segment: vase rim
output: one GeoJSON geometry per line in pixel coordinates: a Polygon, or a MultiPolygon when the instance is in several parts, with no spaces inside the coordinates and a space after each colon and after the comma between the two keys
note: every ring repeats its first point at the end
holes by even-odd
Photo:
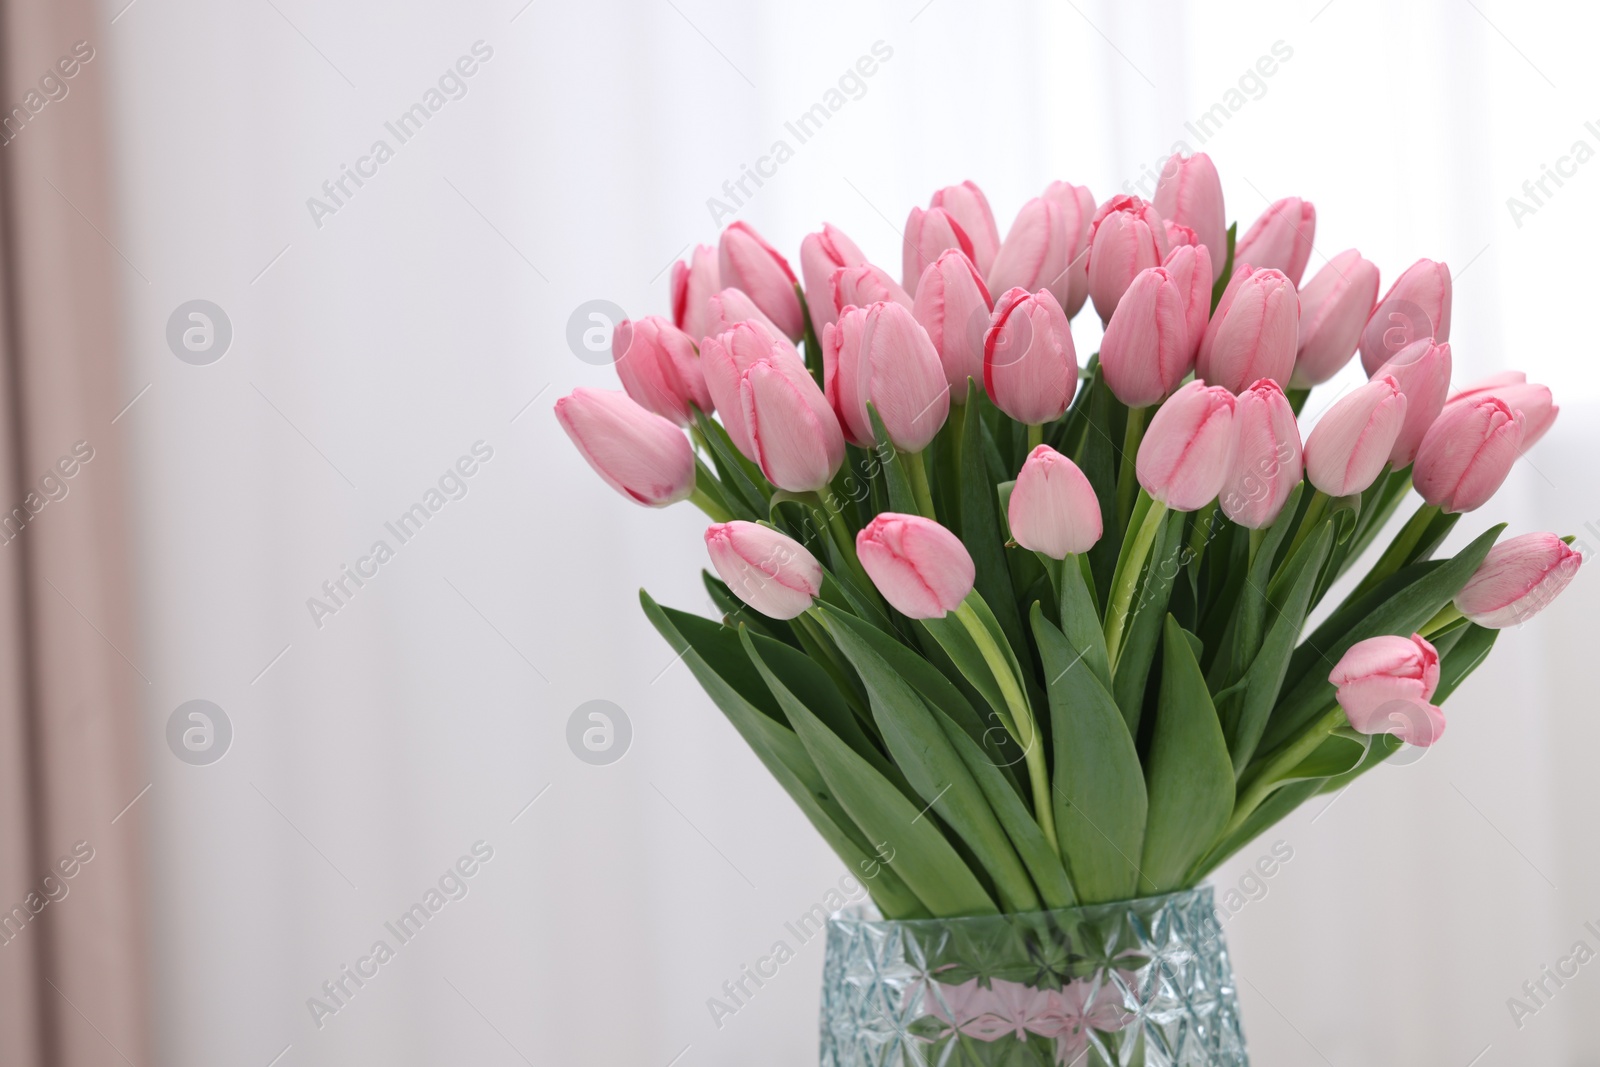
{"type": "Polygon", "coordinates": [[[1187,900],[1209,906],[1214,896],[1213,887],[1207,883],[1161,894],[1123,900],[1023,912],[1005,912],[983,915],[905,919],[884,919],[869,901],[850,905],[829,915],[828,926],[879,928],[886,930],[913,927],[944,927],[1002,922],[1023,922],[1048,918],[1101,916],[1115,912],[1158,910],[1166,904],[1187,900]]]}

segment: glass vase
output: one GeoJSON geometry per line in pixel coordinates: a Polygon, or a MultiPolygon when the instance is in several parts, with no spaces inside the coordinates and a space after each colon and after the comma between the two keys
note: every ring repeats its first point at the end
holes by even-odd
{"type": "Polygon", "coordinates": [[[1151,898],[1043,912],[969,918],[885,921],[859,911],[841,912],[828,922],[821,1015],[822,1067],[999,1067],[1248,1067],[1231,965],[1209,886],[1151,898]]]}

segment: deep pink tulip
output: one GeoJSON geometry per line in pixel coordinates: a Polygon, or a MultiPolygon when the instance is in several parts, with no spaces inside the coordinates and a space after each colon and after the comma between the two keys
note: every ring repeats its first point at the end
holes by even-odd
{"type": "Polygon", "coordinates": [[[1407,401],[1404,421],[1389,458],[1390,467],[1400,469],[1412,464],[1425,433],[1442,411],[1448,392],[1453,365],[1449,343],[1437,343],[1427,337],[1403,349],[1381,367],[1376,376],[1388,375],[1396,380],[1407,401]]]}
{"type": "Polygon", "coordinates": [[[856,543],[860,563],[886,601],[902,614],[913,619],[941,618],[958,607],[972,589],[976,572],[971,556],[958,537],[933,520],[914,515],[886,512],[879,514],[858,533],[856,543]]]}
{"type": "Polygon", "coordinates": [[[1308,388],[1331,379],[1354,354],[1362,332],[1373,310],[1379,287],[1379,272],[1375,265],[1361,257],[1357,250],[1350,249],[1336,255],[1299,290],[1301,311],[1298,352],[1290,385],[1298,388],[1308,388]]]}
{"type": "Polygon", "coordinates": [[[909,309],[914,305],[911,296],[882,269],[869,264],[837,268],[829,280],[829,291],[836,319],[839,312],[850,306],[862,307],[881,301],[891,301],[909,309]]]}
{"type": "Polygon", "coordinates": [[[1581,554],[1553,533],[1529,533],[1498,543],[1490,549],[1480,567],[1454,600],[1455,607],[1473,623],[1493,630],[1522,624],[1547,607],[1576,575],[1583,562],[1581,554]]]}
{"type": "Polygon", "coordinates": [[[948,418],[951,390],[931,339],[908,310],[896,303],[878,302],[863,308],[847,307],[839,321],[826,329],[823,343],[826,396],[850,442],[866,448],[875,443],[867,407],[871,401],[897,450],[917,453],[927,446],[948,418]]]}
{"type": "Polygon", "coordinates": [[[1252,530],[1266,527],[1276,520],[1292,490],[1302,480],[1302,444],[1295,415],[1281,387],[1271,379],[1261,379],[1239,394],[1234,411],[1235,446],[1232,462],[1220,496],[1220,506],[1229,519],[1252,530]]]}
{"type": "Polygon", "coordinates": [[[1135,463],[1138,482],[1151,497],[1178,511],[1195,511],[1216,499],[1230,470],[1234,445],[1233,419],[1236,400],[1230,390],[1194,379],[1177,390],[1154,414],[1140,444],[1135,463]]]}
{"type": "Polygon", "coordinates": [[[1090,229],[1096,210],[1096,202],[1087,186],[1076,186],[1064,181],[1054,181],[1046,188],[1042,196],[1057,205],[1061,224],[1067,239],[1067,280],[1066,299],[1061,302],[1069,320],[1076,316],[1088,299],[1088,256],[1090,229]]]}
{"type": "Polygon", "coordinates": [[[558,422],[593,470],[619,493],[641,505],[661,507],[689,498],[695,485],[694,455],[684,432],[667,419],[645,409],[622,392],[579,388],[553,405],[558,422]]]}
{"type": "Polygon", "coordinates": [[[1103,324],[1108,322],[1118,302],[1139,271],[1162,264],[1168,252],[1165,224],[1153,206],[1136,197],[1119,195],[1100,206],[1092,222],[1088,258],[1088,282],[1090,296],[1103,324]]]}
{"type": "Polygon", "coordinates": [[[990,292],[972,261],[958,250],[946,250],[924,273],[918,284],[912,313],[927,333],[938,355],[951,391],[952,402],[963,405],[966,401],[969,379],[981,383],[983,379],[983,344],[993,306],[990,292]]]}
{"type": "Polygon", "coordinates": [[[1372,379],[1339,399],[1322,417],[1304,441],[1304,462],[1307,480],[1317,489],[1332,497],[1341,497],[1361,492],[1371,486],[1387,463],[1405,420],[1407,400],[1394,377],[1384,375],[1372,379]]]}
{"type": "Polygon", "coordinates": [[[722,285],[742,290],[791,341],[797,341],[804,335],[804,319],[797,280],[787,260],[747,223],[738,221],[729,225],[720,237],[718,257],[720,278],[722,285]]]}
{"type": "Polygon", "coordinates": [[[1015,287],[1031,292],[1043,289],[1049,291],[1064,309],[1070,301],[1071,279],[1070,270],[1072,250],[1063,209],[1055,200],[1039,197],[1028,201],[1019,212],[1001,246],[987,277],[993,291],[1004,292],[1015,287]]]}
{"type": "Polygon", "coordinates": [[[1415,458],[1413,474],[1415,488],[1426,501],[1449,513],[1469,512],[1481,506],[1499,489],[1519,455],[1525,432],[1525,417],[1498,398],[1491,395],[1450,406],[1434,421],[1422,439],[1415,458]]]}
{"type": "Polygon", "coordinates": [[[1008,505],[1008,519],[1012,538],[1021,546],[1059,560],[1069,555],[1088,551],[1102,536],[1102,515],[1095,492],[1087,478],[1072,460],[1042,443],[1030,453],[1017,477],[1008,505]]]}
{"type": "Polygon", "coordinates": [[[733,444],[744,455],[754,461],[757,456],[748,435],[740,404],[740,383],[745,371],[757,362],[764,360],[780,361],[805,371],[803,362],[792,344],[760,321],[748,320],[735,324],[720,334],[705,338],[700,347],[700,364],[711,399],[733,444]]]}
{"type": "Polygon", "coordinates": [[[1153,198],[1154,207],[1163,218],[1189,228],[1209,252],[1213,273],[1212,282],[1220,278],[1226,256],[1226,238],[1227,222],[1220,179],[1210,157],[1200,152],[1187,157],[1175,153],[1163,167],[1153,198]]]}
{"type": "Polygon", "coordinates": [[[979,187],[970,180],[937,190],[931,197],[929,207],[942,209],[953,218],[972,243],[971,258],[981,274],[986,277],[1000,244],[998,229],[993,213],[985,196],[979,187]]]}
{"type": "Polygon", "coordinates": [[[690,405],[710,415],[713,406],[695,346],[690,336],[660,316],[651,316],[637,322],[623,320],[614,328],[612,344],[616,371],[627,394],[647,409],[686,427],[692,421],[690,405]]]}
{"type": "Polygon", "coordinates": [[[1188,330],[1190,361],[1195,359],[1209,323],[1211,308],[1211,295],[1213,286],[1210,253],[1204,245],[1172,247],[1163,265],[1186,293],[1185,318],[1188,330]]]}
{"type": "Polygon", "coordinates": [[[1246,261],[1260,269],[1275,269],[1283,272],[1293,286],[1299,285],[1313,247],[1316,224],[1315,210],[1312,204],[1295,197],[1278,200],[1269,206],[1238,242],[1235,251],[1236,261],[1246,261]]]}
{"type": "Polygon", "coordinates": [[[1189,291],[1167,268],[1157,266],[1139,272],[1123,297],[1106,328],[1100,349],[1100,363],[1107,386],[1124,405],[1136,408],[1155,404],[1174,391],[1193,368],[1193,351],[1187,319],[1189,291]]]}
{"type": "Polygon", "coordinates": [[[1020,289],[1011,289],[998,299],[984,343],[984,386],[991,400],[1007,415],[1029,425],[1045,424],[1065,414],[1079,383],[1077,361],[1069,323],[1058,302],[1045,289],[1031,295],[1020,289]]]}
{"type": "Polygon", "coordinates": [[[681,261],[674,263],[670,277],[673,323],[696,342],[711,333],[708,300],[723,289],[719,276],[716,248],[697,244],[687,264],[681,261]]]}
{"type": "Polygon", "coordinates": [[[803,365],[783,354],[757,361],[744,371],[740,379],[739,408],[755,460],[768,480],[777,487],[795,493],[819,490],[830,482],[845,458],[845,444],[837,419],[811,375],[803,365]]]}
{"type": "Polygon", "coordinates": [[[952,216],[943,209],[912,207],[905,226],[902,245],[903,287],[913,293],[923,271],[947,249],[957,249],[972,258],[974,251],[970,238],[952,216]]]}
{"type": "Polygon", "coordinates": [[[1452,284],[1449,269],[1444,263],[1420,258],[1400,276],[1378,303],[1363,330],[1359,346],[1363,366],[1369,375],[1401,349],[1423,337],[1431,337],[1438,341],[1447,341],[1450,335],[1452,284]]]}
{"type": "Polygon", "coordinates": [[[783,620],[795,618],[808,609],[820,591],[823,575],[821,564],[801,543],[771,528],[747,521],[733,521],[710,525],[703,534],[707,551],[718,574],[740,600],[767,617],[783,620]]]}
{"type": "Polygon", "coordinates": [[[705,337],[716,337],[742,322],[751,321],[757,322],[775,336],[782,336],[782,331],[739,289],[730,288],[719,291],[706,301],[706,312],[702,328],[706,331],[695,340],[702,345],[705,337]]]}
{"type": "Polygon", "coordinates": [[[1355,731],[1366,734],[1392,733],[1408,744],[1425,747],[1437,741],[1446,727],[1442,710],[1428,703],[1437,688],[1439,677],[1439,656],[1433,645],[1416,633],[1411,637],[1379,636],[1355,643],[1341,658],[1328,677],[1337,689],[1337,700],[1355,731]]]}
{"type": "Polygon", "coordinates": [[[1527,382],[1525,373],[1518,371],[1506,371],[1480,380],[1448,398],[1446,407],[1487,395],[1497,396],[1515,411],[1522,413],[1526,421],[1522,450],[1525,452],[1547,433],[1560,413],[1547,386],[1527,382]]]}
{"type": "Polygon", "coordinates": [[[1299,321],[1299,299],[1290,281],[1280,270],[1258,267],[1234,286],[1231,298],[1218,305],[1217,313],[1209,323],[1198,354],[1197,373],[1201,379],[1237,392],[1258,379],[1269,378],[1283,385],[1289,381],[1295,362],[1299,321]]]}
{"type": "Polygon", "coordinates": [[[815,335],[820,340],[825,325],[837,320],[837,313],[833,303],[831,280],[835,271],[842,267],[860,266],[867,262],[863,253],[842,231],[830,224],[824,224],[822,230],[808,235],[801,242],[800,257],[807,306],[815,335]]]}

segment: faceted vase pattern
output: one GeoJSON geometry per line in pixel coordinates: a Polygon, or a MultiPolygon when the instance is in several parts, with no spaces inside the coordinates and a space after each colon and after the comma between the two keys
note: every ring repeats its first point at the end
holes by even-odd
{"type": "Polygon", "coordinates": [[[855,910],[834,916],[829,922],[821,1010],[821,1067],[1033,1067],[1248,1067],[1231,965],[1209,886],[1158,897],[1045,912],[942,920],[882,921],[855,910]]]}

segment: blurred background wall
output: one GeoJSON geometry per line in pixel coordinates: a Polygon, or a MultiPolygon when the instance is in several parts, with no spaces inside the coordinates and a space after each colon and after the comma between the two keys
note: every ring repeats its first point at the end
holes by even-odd
{"type": "MultiPolygon", "coordinates": [[[[1318,206],[1318,257],[1355,245],[1391,279],[1419,255],[1448,260],[1457,277],[1453,339],[1459,382],[1513,365],[1553,387],[1565,414],[1491,505],[1465,524],[1567,531],[1600,548],[1600,386],[1592,327],[1600,162],[1584,164],[1518,218],[1506,203],[1581,140],[1600,149],[1592,5],[1494,0],[1264,2],[837,0],[788,6],[704,0],[390,2],[107,0],[91,36],[110,99],[115,204],[91,225],[117,249],[124,352],[116,462],[129,469],[139,636],[131,650],[150,789],[134,812],[149,836],[154,1060],[166,1066],[589,1063],[697,1067],[813,1063],[822,945],[814,941],[720,1028],[705,1005],[845,873],[638,612],[641,585],[667,604],[704,609],[698,513],[631,508],[593,477],[559,432],[549,405],[576,385],[612,386],[612,371],[566,338],[575,310],[601,299],[636,315],[666,312],[669,263],[717,233],[708,202],[784,138],[795,152],[735,211],[789,253],[826,219],[897,274],[902,219],[936,187],[971,177],[985,188],[1002,222],[1053,178],[1088,184],[1100,199],[1145,182],[1177,142],[1212,154],[1241,229],[1274,198],[1299,194],[1318,206]],[[324,992],[463,856],[466,893],[338,1002],[324,992]],[[568,749],[568,719],[588,700],[612,701],[632,725],[623,759],[590,766],[568,749]],[[814,137],[798,145],[783,125],[818,102],[878,41],[892,53],[814,137]],[[467,456],[462,494],[402,544],[385,530],[467,456]],[[325,591],[382,538],[394,556],[334,601],[325,591]],[[447,100],[403,141],[387,129],[433,88],[447,100]],[[1200,139],[1190,128],[1220,103],[1229,116],[1200,139]]],[[[1451,703],[1448,741],[1412,766],[1384,768],[1346,796],[1314,802],[1216,877],[1228,887],[1278,838],[1294,853],[1228,924],[1257,1063],[1600,1065],[1600,965],[1585,969],[1519,1029],[1505,1003],[1600,920],[1600,862],[1591,846],[1598,743],[1592,660],[1599,587],[1590,575],[1530,625],[1504,635],[1491,661],[1451,703]]],[[[1093,352],[1099,327],[1080,315],[1079,351],[1093,352]]]]}

